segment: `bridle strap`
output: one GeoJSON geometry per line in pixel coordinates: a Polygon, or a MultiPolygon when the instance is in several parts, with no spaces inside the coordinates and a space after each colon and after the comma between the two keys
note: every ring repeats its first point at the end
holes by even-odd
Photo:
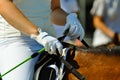
{"type": "MultiPolygon", "coordinates": [[[[64,63],[64,64],[76,77],[81,80],[86,80],[84,76],[80,73],[69,63],[65,60],[63,58],[59,53],[57,49],[56,52],[57,50],[57,56],[62,63],[64,63]]],[[[58,39],[62,44],[64,49],[65,48],[72,48],[74,52],[76,50],[75,47],[77,46],[64,42],[63,41],[67,35],[65,35],[63,36],[58,38],[58,39]]],[[[87,47],[89,47],[87,43],[83,40],[82,39],[82,43],[87,47]]]]}

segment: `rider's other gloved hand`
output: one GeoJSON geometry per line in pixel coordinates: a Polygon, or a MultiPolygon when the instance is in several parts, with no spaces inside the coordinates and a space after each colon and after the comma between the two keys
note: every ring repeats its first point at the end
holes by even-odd
{"type": "Polygon", "coordinates": [[[49,35],[47,34],[49,33],[43,32],[40,30],[39,31],[39,35],[33,35],[32,33],[31,38],[35,40],[36,40],[36,41],[44,46],[45,50],[46,51],[51,54],[56,54],[56,48],[58,50],[61,55],[62,53],[62,51],[63,47],[61,43],[55,38],[49,35]]]}
{"type": "Polygon", "coordinates": [[[75,13],[71,13],[67,16],[66,21],[66,25],[65,26],[64,33],[68,30],[69,30],[67,34],[71,39],[72,40],[74,40],[78,38],[81,40],[82,40],[85,34],[84,30],[80,22],[77,17],[77,14],[75,13]]]}

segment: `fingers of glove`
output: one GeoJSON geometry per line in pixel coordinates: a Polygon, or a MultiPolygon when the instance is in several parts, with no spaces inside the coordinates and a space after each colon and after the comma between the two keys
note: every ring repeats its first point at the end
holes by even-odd
{"type": "Polygon", "coordinates": [[[54,43],[50,46],[51,48],[50,47],[51,50],[51,54],[56,54],[56,44],[54,43]]]}
{"type": "Polygon", "coordinates": [[[49,43],[47,43],[44,45],[45,51],[47,51],[48,53],[51,52],[50,46],[49,43]]]}
{"type": "Polygon", "coordinates": [[[58,41],[56,43],[56,49],[60,52],[58,53],[62,54],[62,50],[63,48],[62,44],[58,41]]]}
{"type": "Polygon", "coordinates": [[[63,33],[64,34],[68,33],[70,31],[67,32],[68,29],[69,31],[70,25],[69,23],[66,23],[63,33]]]}
{"type": "Polygon", "coordinates": [[[82,34],[81,34],[79,39],[82,40],[84,38],[85,34],[85,32],[83,28],[81,31],[82,34]]]}
{"type": "Polygon", "coordinates": [[[85,32],[82,26],[80,25],[79,29],[78,33],[79,31],[79,39],[82,40],[84,38],[85,34],[85,32]]]}
{"type": "Polygon", "coordinates": [[[45,51],[46,51],[51,54],[55,54],[56,50],[56,48],[55,43],[49,43],[44,46],[45,47],[45,51]]]}
{"type": "Polygon", "coordinates": [[[79,28],[76,23],[66,23],[64,30],[64,32],[65,34],[68,29],[70,30],[67,32],[67,35],[71,37],[75,37],[75,38],[79,36],[77,33],[79,31],[78,27],[79,28]]]}
{"type": "Polygon", "coordinates": [[[76,29],[77,28],[76,25],[72,24],[72,26],[71,24],[69,30],[68,35],[72,35],[76,29]]]}
{"type": "Polygon", "coordinates": [[[51,54],[56,54],[56,48],[58,50],[60,54],[62,54],[62,50],[63,48],[62,44],[58,41],[52,41],[54,42],[46,43],[47,44],[43,47],[45,47],[45,51],[46,51],[51,54]]]}
{"type": "MultiPolygon", "coordinates": [[[[68,35],[73,39],[77,39],[76,38],[80,37],[80,40],[82,40],[84,36],[85,33],[84,30],[80,24],[72,26],[74,27],[73,32],[68,35]]],[[[71,27],[71,29],[72,29],[72,28],[71,27]]]]}
{"type": "Polygon", "coordinates": [[[56,41],[52,40],[54,41],[48,41],[50,42],[46,43],[45,48],[46,51],[51,54],[56,54],[56,41]]]}
{"type": "Polygon", "coordinates": [[[76,36],[77,35],[79,30],[77,25],[74,25],[70,27],[69,34],[71,36],[76,36]]]}

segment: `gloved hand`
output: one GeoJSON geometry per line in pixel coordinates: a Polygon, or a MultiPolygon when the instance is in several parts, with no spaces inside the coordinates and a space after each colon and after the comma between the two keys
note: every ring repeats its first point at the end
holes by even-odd
{"type": "Polygon", "coordinates": [[[47,35],[49,34],[45,32],[42,32],[40,29],[39,32],[41,34],[37,35],[33,35],[32,33],[31,38],[35,40],[36,40],[36,41],[44,46],[45,50],[46,51],[51,54],[56,54],[56,48],[58,50],[61,55],[62,53],[62,51],[63,47],[61,43],[55,38],[51,36],[47,35]]]}
{"type": "Polygon", "coordinates": [[[82,40],[85,34],[84,30],[82,26],[77,18],[77,14],[75,13],[71,13],[67,16],[66,23],[64,30],[64,34],[68,29],[68,31],[67,35],[72,39],[70,40],[74,40],[78,38],[81,40],[82,40]]]}

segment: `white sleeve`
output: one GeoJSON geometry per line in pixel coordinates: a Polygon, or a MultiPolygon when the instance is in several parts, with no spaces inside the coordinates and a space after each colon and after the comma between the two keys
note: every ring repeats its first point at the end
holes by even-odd
{"type": "Polygon", "coordinates": [[[78,5],[77,0],[60,0],[60,5],[63,10],[68,13],[75,12],[77,12],[79,10],[79,6],[78,5]]]}
{"type": "Polygon", "coordinates": [[[105,5],[105,1],[103,0],[95,0],[93,4],[93,6],[90,12],[93,16],[94,15],[103,16],[104,14],[105,5]]]}

